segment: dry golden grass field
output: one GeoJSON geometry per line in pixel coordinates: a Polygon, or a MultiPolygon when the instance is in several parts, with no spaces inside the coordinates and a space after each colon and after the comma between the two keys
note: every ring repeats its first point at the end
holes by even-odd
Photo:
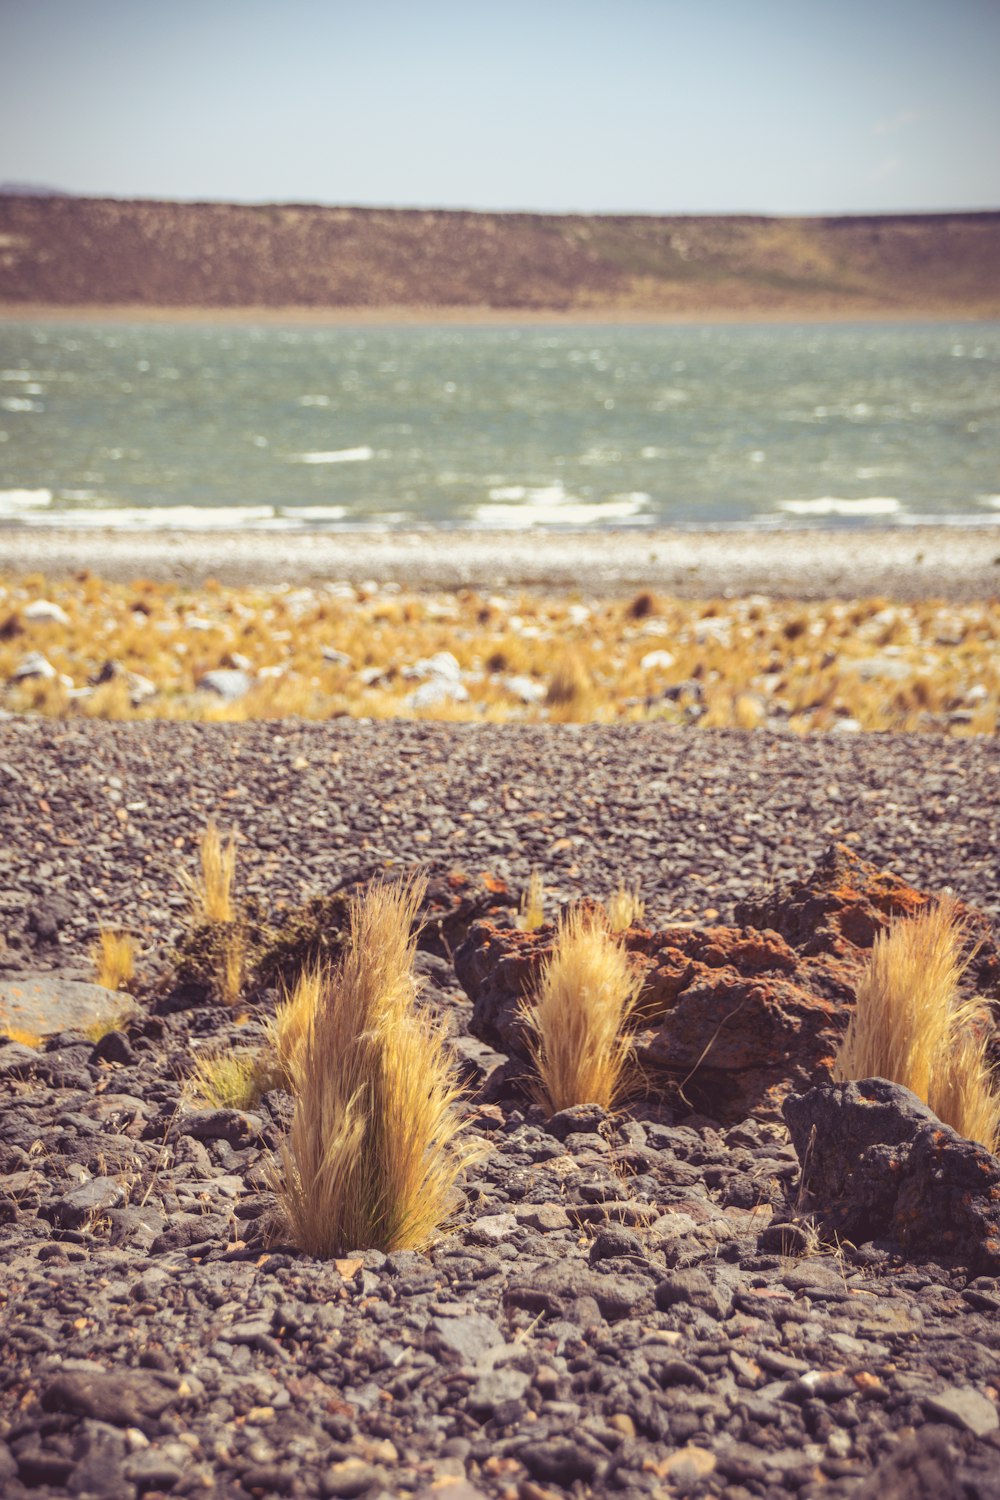
{"type": "Polygon", "coordinates": [[[629,599],[570,598],[511,592],[406,592],[396,584],[250,588],[207,583],[197,588],[152,581],[111,582],[84,573],[59,582],[39,574],[0,578],[0,710],[107,719],[157,718],[237,722],[288,717],[424,718],[460,722],[643,722],[815,731],[927,731],[961,736],[996,733],[1000,696],[1000,602],[894,602],[883,598],[800,602],[762,597],[684,600],[643,592],[629,599]]]}

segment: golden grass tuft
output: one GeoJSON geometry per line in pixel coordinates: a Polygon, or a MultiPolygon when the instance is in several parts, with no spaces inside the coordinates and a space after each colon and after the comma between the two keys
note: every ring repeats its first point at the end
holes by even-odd
{"type": "Polygon", "coordinates": [[[137,1013],[137,1006],[126,996],[125,1003],[114,1010],[106,1013],[83,1027],[83,1033],[94,1045],[112,1032],[124,1030],[137,1013]]]}
{"type": "Polygon", "coordinates": [[[135,975],[135,945],[132,936],[120,930],[101,928],[96,942],[92,945],[91,955],[96,971],[96,983],[100,986],[115,991],[125,988],[135,975]]]}
{"type": "Polygon", "coordinates": [[[0,1023],[0,1034],[12,1042],[32,1048],[39,1048],[42,1039],[40,1035],[18,1026],[0,1023]]]}
{"type": "Polygon", "coordinates": [[[641,896],[637,882],[628,887],[621,878],[616,889],[604,904],[609,929],[613,933],[621,933],[626,931],[632,926],[642,921],[645,914],[645,903],[641,896]]]}
{"type": "Polygon", "coordinates": [[[526,889],[522,892],[519,903],[518,925],[522,930],[530,932],[538,930],[545,922],[544,905],[544,888],[541,876],[537,869],[532,869],[526,889]]]}
{"type": "Polygon", "coordinates": [[[974,1026],[980,1007],[959,1001],[959,984],[967,962],[963,957],[968,935],[953,898],[945,897],[910,919],[899,920],[877,937],[856,992],[857,1004],[835,1059],[834,1077],[840,1080],[882,1077],[907,1087],[960,1135],[978,1141],[995,1153],[1000,1142],[1000,1098],[993,1092],[985,1052],[985,1035],[976,1037],[974,1026]]]}
{"type": "Polygon", "coordinates": [[[213,1108],[252,1109],[259,1103],[262,1094],[275,1085],[273,1063],[267,1054],[250,1049],[215,1055],[204,1055],[197,1058],[189,1080],[191,1089],[198,1099],[213,1108]]]}
{"type": "Polygon", "coordinates": [[[268,1043],[275,1060],[276,1073],[283,1088],[294,1092],[300,1055],[306,1038],[317,1014],[323,992],[330,979],[329,971],[318,963],[301,970],[290,990],[283,986],[283,998],[278,1004],[274,1018],[268,1021],[266,1027],[268,1043]]]}
{"type": "Polygon", "coordinates": [[[235,1007],[241,999],[247,968],[247,934],[242,922],[236,921],[230,923],[224,933],[220,944],[215,974],[216,987],[220,999],[231,1007],[235,1007]]]}
{"type": "Polygon", "coordinates": [[[295,1063],[296,1109],[274,1181],[287,1233],[306,1252],[326,1257],[364,1248],[391,1250],[423,1247],[430,1242],[454,1207],[457,1181],[471,1153],[461,1139],[462,1123],[456,1109],[458,1096],[443,1035],[418,1007],[412,930],[424,890],[423,880],[394,884],[378,882],[352,904],[348,939],[339,966],[324,988],[295,1063]]]}
{"type": "Polygon", "coordinates": [[[577,722],[588,718],[592,712],[594,698],[593,683],[582,656],[578,651],[573,650],[566,653],[557,664],[549,683],[545,700],[550,712],[550,719],[554,722],[577,722]]]}
{"type": "Polygon", "coordinates": [[[191,876],[186,870],[180,873],[181,882],[187,891],[196,920],[211,923],[223,923],[233,921],[235,913],[232,894],[235,873],[236,853],[235,840],[231,835],[224,848],[219,831],[214,821],[210,821],[202,837],[200,845],[200,871],[198,876],[191,876]]]}
{"type": "Polygon", "coordinates": [[[534,1091],[538,1101],[550,1114],[580,1103],[596,1103],[611,1109],[622,1090],[631,1049],[627,1028],[638,1000],[642,983],[620,941],[608,931],[602,913],[574,908],[562,919],[551,956],[543,967],[535,1000],[525,1005],[523,1014],[529,1033],[529,1046],[538,1076],[534,1091]]]}

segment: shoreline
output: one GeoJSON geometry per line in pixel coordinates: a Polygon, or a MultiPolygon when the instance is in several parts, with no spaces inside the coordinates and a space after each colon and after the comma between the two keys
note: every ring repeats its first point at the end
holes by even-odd
{"type": "Polygon", "coordinates": [[[39,573],[55,579],[86,570],[113,583],[143,578],[197,586],[207,580],[245,586],[328,581],[393,583],[411,590],[523,589],[617,597],[645,588],[687,599],[754,594],[808,600],[886,596],[902,601],[938,598],[957,601],[994,598],[1000,589],[1000,534],[994,529],[931,526],[888,529],[804,529],[767,531],[611,531],[598,533],[521,531],[270,532],[115,531],[0,527],[0,577],[39,573]]]}
{"type": "Polygon", "coordinates": [[[967,323],[1000,321],[1000,305],[958,308],[948,305],[897,307],[845,306],[838,304],[797,307],[715,305],[689,308],[647,308],[627,306],[556,308],[495,308],[483,306],[367,306],[363,307],[259,306],[219,307],[130,304],[86,304],[0,303],[0,323],[50,322],[137,323],[196,325],[233,325],[354,327],[427,326],[437,325],[487,327],[550,326],[603,326],[792,325],[908,323],[967,323]]]}

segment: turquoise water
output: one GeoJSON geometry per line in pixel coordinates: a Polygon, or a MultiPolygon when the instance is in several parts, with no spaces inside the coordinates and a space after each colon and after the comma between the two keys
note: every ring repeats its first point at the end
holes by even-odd
{"type": "Polygon", "coordinates": [[[37,323],[0,325],[0,521],[10,524],[275,528],[431,526],[569,527],[857,525],[1000,521],[1000,324],[761,327],[300,328],[37,323]]]}

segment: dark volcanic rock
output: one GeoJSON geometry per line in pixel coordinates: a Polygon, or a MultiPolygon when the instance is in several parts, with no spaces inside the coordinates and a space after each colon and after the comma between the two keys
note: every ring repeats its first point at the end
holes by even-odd
{"type": "Polygon", "coordinates": [[[980,1145],[961,1138],[906,1089],[879,1078],[852,1083],[822,1085],[785,1101],[784,1112],[802,1168],[804,1196],[827,1231],[859,1245],[871,1240],[891,1240],[909,1254],[954,1260],[984,1273],[1000,1273],[1000,1161],[980,1145]]]}

